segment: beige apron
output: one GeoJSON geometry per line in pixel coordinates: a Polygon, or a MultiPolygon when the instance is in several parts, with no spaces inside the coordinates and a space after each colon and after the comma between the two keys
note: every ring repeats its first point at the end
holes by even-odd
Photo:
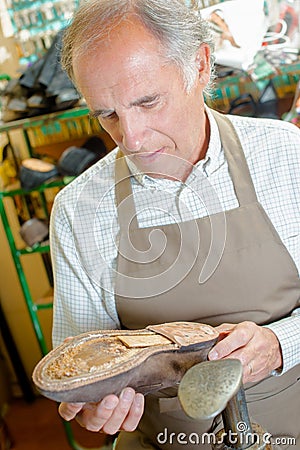
{"type": "MultiPolygon", "coordinates": [[[[217,229],[224,235],[224,213],[180,223],[180,231],[177,224],[154,227],[162,230],[168,241],[165,250],[157,257],[162,242],[158,234],[158,249],[152,234],[151,247],[149,254],[149,236],[154,228],[139,228],[136,220],[130,180],[130,174],[124,158],[118,158],[116,165],[116,197],[120,227],[120,237],[118,263],[118,273],[116,281],[116,301],[118,313],[123,326],[130,329],[142,328],[150,324],[181,320],[203,322],[216,326],[224,322],[238,323],[245,320],[250,320],[260,324],[270,323],[288,315],[300,303],[300,283],[297,268],[262,207],[258,202],[240,141],[230,121],[224,116],[212,111],[216,119],[239,207],[225,212],[226,226],[226,243],[220,261],[215,270],[210,270],[209,258],[216,259],[220,244],[213,248],[217,229]],[[193,241],[198,231],[201,244],[198,248],[193,241]],[[206,272],[209,276],[199,281],[199,274],[206,272]],[[180,283],[176,284],[176,270],[180,283]],[[165,276],[161,279],[158,275],[163,272],[165,276]],[[214,240],[210,239],[213,228],[214,240]],[[171,266],[176,269],[168,271],[171,266]]],[[[177,450],[198,448],[196,436],[215,427],[216,423],[200,423],[188,418],[180,408],[176,394],[176,387],[146,396],[146,408],[137,432],[129,433],[121,432],[116,445],[116,450],[160,449],[177,450]]],[[[247,402],[252,419],[262,425],[274,436],[296,437],[298,442],[290,448],[300,450],[300,370],[299,365],[280,377],[270,377],[258,383],[249,383],[246,387],[247,402]]],[[[208,445],[200,445],[202,449],[211,447],[208,445]]]]}

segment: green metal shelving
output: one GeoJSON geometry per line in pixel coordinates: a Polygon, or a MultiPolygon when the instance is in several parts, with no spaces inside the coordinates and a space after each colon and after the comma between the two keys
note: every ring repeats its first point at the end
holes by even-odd
{"type": "MultiPolygon", "coordinates": [[[[52,308],[53,304],[51,295],[46,295],[46,301],[40,299],[36,301],[32,298],[30,287],[22,264],[22,259],[29,255],[35,254],[48,255],[50,250],[49,245],[44,243],[38,244],[33,247],[27,247],[17,248],[15,238],[11,228],[5,205],[5,199],[10,198],[14,199],[18,197],[23,199],[25,203],[32,194],[39,196],[41,207],[46,217],[49,214],[45,197],[45,192],[49,189],[57,188],[61,189],[73,179],[72,177],[65,177],[45,184],[30,190],[24,190],[20,186],[0,191],[0,215],[4,228],[5,233],[28,311],[42,356],[46,355],[49,351],[39,318],[38,314],[40,310],[52,308]]],[[[101,128],[95,124],[87,131],[86,126],[87,122],[90,126],[90,119],[88,119],[88,110],[84,107],[80,107],[69,110],[52,113],[28,119],[24,119],[4,124],[0,126],[0,133],[6,133],[8,143],[10,143],[10,132],[18,129],[22,130],[25,144],[29,155],[34,157],[34,136],[31,132],[34,128],[39,129],[42,135],[46,139],[53,128],[53,123],[58,133],[61,133],[61,127],[70,128],[74,127],[74,123],[79,122],[78,128],[75,134],[79,136],[81,132],[84,134],[88,131],[100,131],[101,128]]],[[[75,450],[99,450],[104,447],[92,448],[87,448],[79,444],[74,437],[72,427],[70,423],[62,420],[66,435],[67,440],[71,448],[75,450]]],[[[14,159],[17,161],[17,154],[14,159]]],[[[70,137],[74,138],[74,134],[70,137]]]]}
{"type": "Polygon", "coordinates": [[[30,193],[35,192],[43,193],[47,189],[57,187],[63,187],[66,183],[62,180],[40,186],[36,189],[30,190],[30,191],[19,189],[0,191],[0,214],[9,246],[10,250],[17,273],[26,304],[33,326],[41,352],[43,356],[47,354],[49,350],[47,346],[44,334],[37,314],[40,309],[51,308],[52,306],[52,302],[42,303],[38,304],[33,301],[29,286],[23,267],[21,259],[22,256],[37,253],[49,253],[49,245],[38,245],[33,248],[29,247],[18,249],[16,246],[15,238],[12,231],[5,208],[4,199],[7,197],[13,198],[17,196],[21,196],[30,195],[30,193]]]}
{"type": "MultiPolygon", "coordinates": [[[[63,179],[42,185],[34,189],[28,190],[24,190],[20,188],[14,189],[8,189],[0,192],[0,216],[2,221],[9,246],[20,284],[25,301],[39,346],[42,356],[46,355],[49,351],[38,315],[39,310],[52,308],[53,304],[52,299],[48,297],[46,302],[34,301],[31,294],[30,287],[25,274],[21,259],[22,256],[30,255],[38,253],[41,254],[49,253],[50,248],[48,244],[39,244],[33,247],[17,248],[15,240],[6,211],[4,200],[6,198],[13,198],[16,196],[27,196],[34,192],[42,194],[48,189],[53,188],[62,188],[70,182],[71,178],[63,178],[63,179]]],[[[63,421],[65,431],[68,442],[71,448],[75,450],[99,450],[102,448],[93,449],[84,447],[77,442],[74,438],[71,423],[63,421]]]]}

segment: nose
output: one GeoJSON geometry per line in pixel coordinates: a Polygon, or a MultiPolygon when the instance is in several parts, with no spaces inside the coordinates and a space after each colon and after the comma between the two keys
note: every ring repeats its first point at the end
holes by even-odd
{"type": "Polygon", "coordinates": [[[122,141],[124,148],[130,152],[136,152],[140,150],[143,145],[144,127],[142,116],[141,118],[139,114],[133,114],[132,112],[128,112],[128,113],[119,118],[119,130],[122,141]]]}

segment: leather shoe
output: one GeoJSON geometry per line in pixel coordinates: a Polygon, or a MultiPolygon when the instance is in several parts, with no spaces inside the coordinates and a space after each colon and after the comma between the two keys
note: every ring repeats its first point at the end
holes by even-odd
{"type": "Polygon", "coordinates": [[[71,338],[48,354],[38,363],[33,372],[33,381],[42,395],[59,402],[95,402],[99,401],[108,394],[119,394],[125,386],[130,386],[138,392],[145,394],[178,384],[187,370],[196,364],[207,359],[207,353],[218,340],[219,334],[212,326],[190,322],[172,322],[158,325],[151,325],[142,330],[111,330],[90,332],[71,338]]]}

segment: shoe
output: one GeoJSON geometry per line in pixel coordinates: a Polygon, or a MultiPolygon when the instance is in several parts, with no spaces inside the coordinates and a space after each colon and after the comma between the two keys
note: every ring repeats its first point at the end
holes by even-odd
{"type": "Polygon", "coordinates": [[[27,102],[26,98],[22,97],[18,98],[12,98],[9,102],[7,106],[7,110],[8,109],[11,111],[19,113],[24,113],[28,111],[27,102]]]}
{"type": "Polygon", "coordinates": [[[43,220],[36,218],[31,218],[23,223],[20,229],[20,234],[25,243],[30,247],[34,247],[43,242],[49,237],[49,227],[47,223],[43,220]]]}
{"type": "Polygon", "coordinates": [[[46,397],[59,402],[95,402],[99,401],[108,394],[119,394],[125,386],[130,386],[138,392],[145,394],[178,384],[187,370],[196,364],[207,359],[207,353],[218,340],[219,334],[212,326],[191,322],[173,322],[157,325],[152,325],[142,330],[114,330],[89,332],[70,339],[49,353],[37,364],[32,375],[33,381],[40,393],[46,397]]]}
{"type": "Polygon", "coordinates": [[[28,158],[23,160],[19,172],[19,176],[22,189],[27,190],[33,189],[38,187],[44,183],[56,179],[59,175],[57,167],[53,164],[36,158],[28,158]]]}
{"type": "Polygon", "coordinates": [[[63,151],[58,161],[57,166],[59,173],[65,176],[77,176],[82,173],[88,168],[95,163],[100,159],[101,159],[101,155],[84,147],[72,146],[63,151]]]}
{"type": "Polygon", "coordinates": [[[43,94],[38,92],[34,94],[27,99],[27,104],[28,108],[32,108],[45,109],[49,107],[49,102],[43,94]]]}

